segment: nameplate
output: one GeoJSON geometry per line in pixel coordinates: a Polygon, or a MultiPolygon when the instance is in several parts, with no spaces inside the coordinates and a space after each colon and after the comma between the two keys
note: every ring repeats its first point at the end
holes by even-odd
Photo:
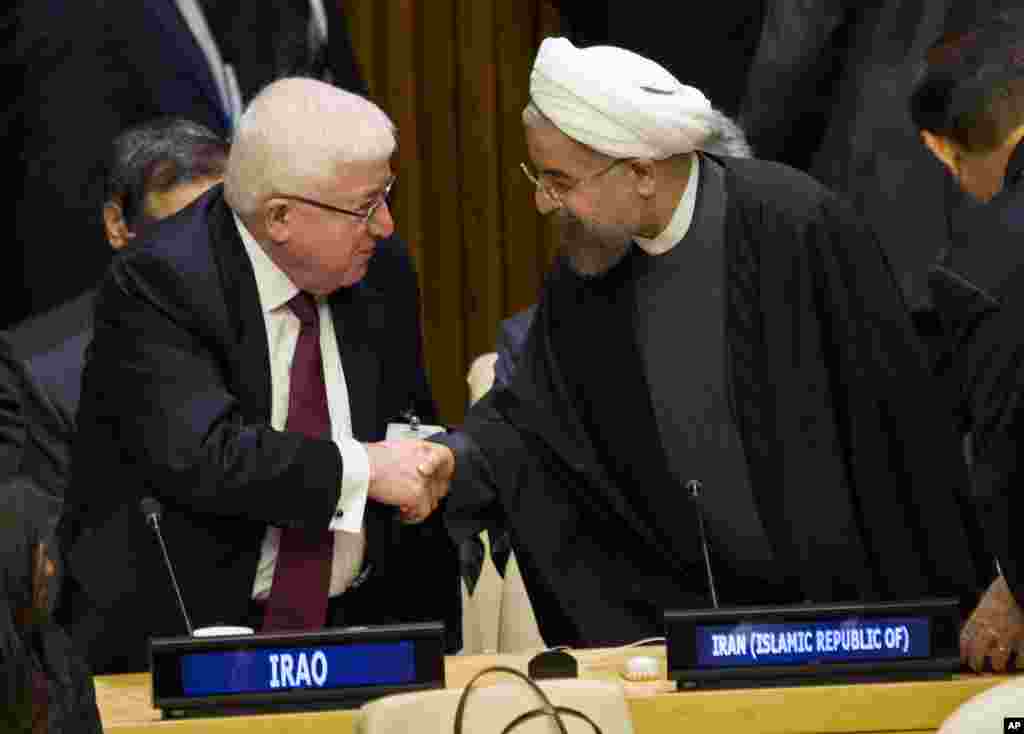
{"type": "Polygon", "coordinates": [[[162,709],[167,717],[354,707],[380,696],[407,691],[444,687],[444,626],[439,623],[329,629],[314,633],[251,635],[209,638],[158,638],[150,641],[154,707],[162,709]]]}
{"type": "Polygon", "coordinates": [[[911,602],[844,605],[808,605],[665,612],[669,674],[682,688],[712,686],[727,687],[904,679],[947,675],[959,670],[959,605],[954,599],[911,602]]]}

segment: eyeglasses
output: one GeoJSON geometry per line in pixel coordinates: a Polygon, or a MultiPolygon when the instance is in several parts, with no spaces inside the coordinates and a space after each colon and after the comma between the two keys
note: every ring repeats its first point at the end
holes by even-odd
{"type": "Polygon", "coordinates": [[[275,194],[272,198],[280,198],[298,201],[319,208],[356,217],[362,225],[368,225],[379,208],[388,201],[392,189],[398,177],[392,177],[380,195],[363,211],[356,211],[337,207],[311,199],[295,195],[283,194],[275,194]]]}
{"type": "Polygon", "coordinates": [[[534,174],[525,162],[521,162],[520,167],[532,184],[560,208],[564,207],[564,198],[574,190],[596,180],[607,173],[620,164],[631,159],[625,158],[614,159],[610,165],[591,175],[577,180],[569,185],[553,185],[545,181],[543,174],[534,174]]]}

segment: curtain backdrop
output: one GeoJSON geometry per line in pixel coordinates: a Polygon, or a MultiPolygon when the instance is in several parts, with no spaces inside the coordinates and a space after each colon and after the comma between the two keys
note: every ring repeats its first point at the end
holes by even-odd
{"type": "Polygon", "coordinates": [[[387,0],[383,2],[345,2],[353,44],[374,100],[387,111],[398,127],[399,148],[394,165],[398,178],[393,208],[397,231],[408,243],[417,265],[421,285],[426,362],[444,421],[460,423],[467,403],[466,372],[473,357],[493,349],[498,321],[534,303],[554,248],[553,230],[534,208],[533,188],[518,167],[526,157],[520,114],[528,99],[528,73],[541,38],[559,33],[558,12],[544,0],[387,0]]]}

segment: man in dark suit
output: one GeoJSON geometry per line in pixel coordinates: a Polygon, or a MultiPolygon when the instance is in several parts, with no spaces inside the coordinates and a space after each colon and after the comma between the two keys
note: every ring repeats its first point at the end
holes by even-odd
{"type": "Polygon", "coordinates": [[[139,498],[152,495],[164,504],[162,528],[194,625],[247,622],[264,630],[313,629],[337,625],[444,620],[452,651],[459,646],[460,604],[457,557],[437,516],[420,523],[437,505],[447,484],[433,477],[439,451],[423,441],[383,441],[389,421],[410,410],[427,423],[437,417],[423,365],[416,279],[404,245],[395,238],[386,196],[393,182],[394,129],[384,112],[365,99],[313,79],[285,79],[260,93],[238,123],[223,187],[216,187],[117,257],[98,293],[94,340],[84,374],[74,474],[63,531],[71,588],[63,611],[74,636],[97,673],[144,669],[147,638],[185,631],[155,540],[139,512],[139,498]]]}
{"type": "MultiPolygon", "coordinates": [[[[204,126],[181,118],[159,118],[123,131],[114,139],[106,169],[102,218],[107,240],[111,248],[118,250],[146,231],[152,224],[176,213],[222,179],[229,147],[224,139],[204,126]]],[[[91,288],[79,296],[51,310],[22,322],[10,331],[7,337],[14,356],[23,360],[33,379],[46,394],[65,424],[72,429],[79,402],[81,376],[86,348],[92,337],[92,317],[95,289],[91,288]]]]}
{"type": "Polygon", "coordinates": [[[924,144],[947,169],[953,181],[977,203],[957,219],[951,248],[931,270],[930,282],[946,340],[937,362],[947,382],[969,441],[973,490],[980,509],[989,550],[997,558],[999,572],[961,632],[961,656],[977,671],[987,666],[1002,672],[1015,658],[1018,669],[1024,660],[1024,540],[1015,526],[1021,515],[1022,392],[1024,388],[1024,341],[1020,327],[1024,318],[1024,259],[1020,245],[1024,237],[1024,42],[1024,11],[1007,11],[960,32],[945,35],[930,48],[911,98],[911,115],[924,144]]]}
{"type": "MultiPolygon", "coordinates": [[[[71,449],[86,349],[92,338],[92,315],[95,290],[90,291],[44,314],[26,320],[0,338],[0,478],[23,473],[53,497],[62,500],[70,480],[71,449]]],[[[154,222],[172,215],[220,180],[226,164],[228,143],[200,124],[177,118],[156,120],[125,131],[114,140],[106,182],[105,225],[110,246],[117,250],[142,233],[154,222]]]]}

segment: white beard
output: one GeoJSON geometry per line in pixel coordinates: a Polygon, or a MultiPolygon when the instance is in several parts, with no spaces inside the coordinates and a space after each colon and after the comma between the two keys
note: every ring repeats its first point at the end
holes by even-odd
{"type": "Polygon", "coordinates": [[[567,210],[563,210],[558,214],[561,234],[561,250],[573,271],[584,277],[596,277],[607,272],[621,261],[629,251],[632,240],[631,235],[622,228],[610,225],[598,225],[584,221],[567,210]]]}

